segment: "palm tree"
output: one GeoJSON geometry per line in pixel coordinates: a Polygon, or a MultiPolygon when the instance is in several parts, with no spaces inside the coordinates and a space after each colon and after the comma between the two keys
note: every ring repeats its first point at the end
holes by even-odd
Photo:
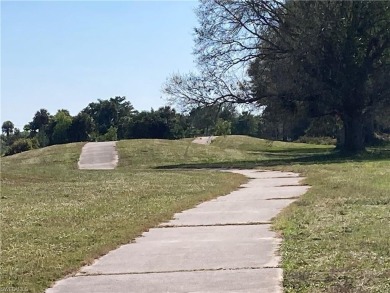
{"type": "Polygon", "coordinates": [[[5,121],[2,125],[2,132],[6,134],[7,138],[8,138],[11,133],[13,133],[14,129],[14,124],[12,122],[8,120],[9,121],[5,121]]]}

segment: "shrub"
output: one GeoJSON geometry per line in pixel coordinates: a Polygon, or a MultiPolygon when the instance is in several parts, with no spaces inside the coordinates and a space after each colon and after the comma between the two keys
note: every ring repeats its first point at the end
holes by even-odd
{"type": "Polygon", "coordinates": [[[18,153],[19,153],[33,149],[33,143],[31,139],[27,139],[23,138],[16,140],[7,150],[5,154],[6,155],[12,155],[18,153]]]}
{"type": "Polygon", "coordinates": [[[105,141],[116,141],[117,139],[117,128],[112,126],[108,129],[108,130],[106,134],[104,135],[105,141]]]}

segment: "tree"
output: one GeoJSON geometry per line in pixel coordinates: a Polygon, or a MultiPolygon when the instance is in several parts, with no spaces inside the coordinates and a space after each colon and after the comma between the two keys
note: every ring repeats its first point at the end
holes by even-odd
{"type": "Polygon", "coordinates": [[[243,111],[238,117],[233,125],[233,133],[236,134],[244,135],[255,136],[257,135],[258,127],[258,122],[255,116],[249,112],[247,111],[243,111]]]}
{"type": "Polygon", "coordinates": [[[224,120],[221,118],[219,118],[216,123],[215,128],[214,134],[218,136],[223,135],[223,136],[230,135],[231,133],[231,122],[229,121],[224,120]]]}
{"type": "Polygon", "coordinates": [[[192,126],[196,129],[197,129],[199,133],[197,134],[207,135],[211,135],[213,129],[217,121],[220,109],[221,108],[217,105],[211,105],[207,106],[202,106],[196,107],[191,110],[189,114],[189,118],[192,126]]]}
{"type": "MultiPolygon", "coordinates": [[[[389,5],[385,3],[363,2],[321,2],[322,3],[299,3],[290,7],[295,17],[287,17],[284,26],[292,27],[290,35],[294,33],[300,34],[299,38],[290,38],[290,47],[294,50],[288,55],[289,65],[284,64],[287,60],[274,62],[270,66],[278,69],[279,74],[286,75],[288,80],[293,81],[285,84],[281,92],[288,92],[293,94],[283,99],[301,99],[314,110],[314,115],[322,115],[332,113],[343,121],[344,129],[343,150],[355,152],[363,149],[369,135],[363,131],[370,132],[369,128],[365,127],[371,123],[373,110],[379,103],[388,98],[388,84],[382,81],[385,76],[388,83],[389,77],[389,42],[390,38],[389,27],[389,5]],[[295,23],[307,23],[307,19],[311,21],[311,26],[306,25],[301,27],[295,23]],[[387,90],[387,94],[382,93],[387,90]]],[[[276,77],[265,73],[262,79],[264,86],[266,78],[276,84],[276,77]]],[[[259,63],[262,67],[267,66],[264,61],[259,63]]]]}
{"type": "Polygon", "coordinates": [[[33,118],[32,122],[29,123],[29,130],[35,133],[39,130],[45,129],[43,128],[48,125],[50,120],[50,116],[49,112],[45,109],[40,109],[40,110],[36,112],[33,118]]]}
{"type": "Polygon", "coordinates": [[[224,104],[220,110],[218,116],[220,118],[227,121],[234,123],[235,119],[237,119],[238,115],[237,109],[236,108],[234,104],[224,104]]]}
{"type": "Polygon", "coordinates": [[[2,128],[2,132],[5,133],[7,138],[9,138],[10,134],[12,134],[14,130],[14,124],[10,121],[9,120],[4,122],[3,121],[2,128]]]}
{"type": "Polygon", "coordinates": [[[87,141],[90,139],[89,134],[92,132],[93,128],[93,123],[92,119],[87,113],[81,112],[77,115],[78,116],[73,117],[72,122],[68,130],[68,137],[70,142],[76,142],[87,141]]]}
{"type": "Polygon", "coordinates": [[[377,131],[381,133],[385,133],[390,134],[390,104],[386,104],[388,105],[382,105],[382,107],[381,108],[376,110],[377,111],[375,117],[374,126],[377,131]]]}
{"type": "Polygon", "coordinates": [[[139,113],[133,118],[132,125],[131,134],[132,132],[132,138],[152,138],[167,139],[172,138],[171,133],[169,118],[166,114],[171,115],[165,112],[163,108],[156,111],[151,108],[151,112],[143,111],[139,113]]]}
{"type": "Polygon", "coordinates": [[[169,79],[165,87],[165,93],[177,100],[195,103],[221,103],[225,102],[252,103],[266,107],[271,100],[298,102],[303,106],[314,110],[306,112],[311,116],[332,115],[340,118],[344,127],[344,140],[341,145],[344,150],[354,152],[363,150],[365,145],[363,130],[377,104],[389,102],[390,62],[390,3],[371,1],[283,1],[249,0],[245,1],[203,0],[198,9],[199,26],[195,31],[195,51],[200,68],[201,75],[174,76],[169,79]],[[235,80],[233,72],[239,67],[249,69],[249,75],[235,80]]]}
{"type": "Polygon", "coordinates": [[[183,120],[180,119],[180,114],[176,113],[175,109],[169,106],[163,106],[165,107],[161,107],[155,112],[159,119],[165,126],[166,132],[165,130],[164,138],[169,139],[183,138],[185,130],[185,125],[182,124],[183,120]]]}
{"type": "MultiPolygon", "coordinates": [[[[132,117],[136,112],[130,102],[126,101],[126,97],[115,96],[115,98],[111,98],[108,100],[101,100],[99,99],[97,103],[95,102],[89,104],[82,112],[88,114],[92,119],[95,125],[96,130],[100,135],[104,135],[110,127],[114,127],[118,128],[120,122],[126,121],[125,117],[132,117]]],[[[120,132],[124,132],[121,129],[120,132]]]]}
{"type": "Polygon", "coordinates": [[[72,124],[72,118],[68,111],[63,109],[57,111],[53,118],[53,122],[54,128],[53,126],[52,140],[52,144],[61,144],[69,142],[69,130],[72,124]]]}
{"type": "Polygon", "coordinates": [[[117,128],[112,126],[108,129],[108,130],[106,134],[104,135],[105,141],[116,141],[117,139],[117,128]]]}

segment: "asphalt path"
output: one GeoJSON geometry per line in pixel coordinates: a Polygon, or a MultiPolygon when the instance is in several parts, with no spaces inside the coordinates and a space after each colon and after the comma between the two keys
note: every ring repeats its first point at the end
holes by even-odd
{"type": "Polygon", "coordinates": [[[132,243],[126,244],[98,259],[92,265],[81,268],[77,274],[56,282],[52,288],[47,289],[46,293],[87,293],[170,292],[256,292],[273,293],[282,292],[282,269],[280,265],[280,257],[277,252],[281,239],[276,233],[270,230],[271,219],[306,191],[309,187],[300,185],[301,178],[298,174],[287,172],[248,170],[228,170],[232,172],[242,174],[250,178],[248,182],[232,193],[201,204],[191,209],[176,214],[172,220],[146,232],[132,243]]]}

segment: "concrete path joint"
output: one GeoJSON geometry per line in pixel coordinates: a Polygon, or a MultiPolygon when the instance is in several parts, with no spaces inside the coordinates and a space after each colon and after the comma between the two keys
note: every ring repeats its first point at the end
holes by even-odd
{"type": "Polygon", "coordinates": [[[77,275],[59,281],[45,293],[90,293],[167,292],[253,292],[276,293],[282,292],[282,270],[279,266],[280,258],[277,252],[282,239],[270,229],[271,220],[283,209],[308,190],[308,186],[299,185],[302,178],[295,173],[272,171],[246,170],[228,170],[232,172],[241,174],[251,178],[248,182],[229,194],[201,204],[191,209],[176,214],[172,220],[146,232],[133,243],[124,245],[95,261],[92,265],[83,267],[77,275]]]}

